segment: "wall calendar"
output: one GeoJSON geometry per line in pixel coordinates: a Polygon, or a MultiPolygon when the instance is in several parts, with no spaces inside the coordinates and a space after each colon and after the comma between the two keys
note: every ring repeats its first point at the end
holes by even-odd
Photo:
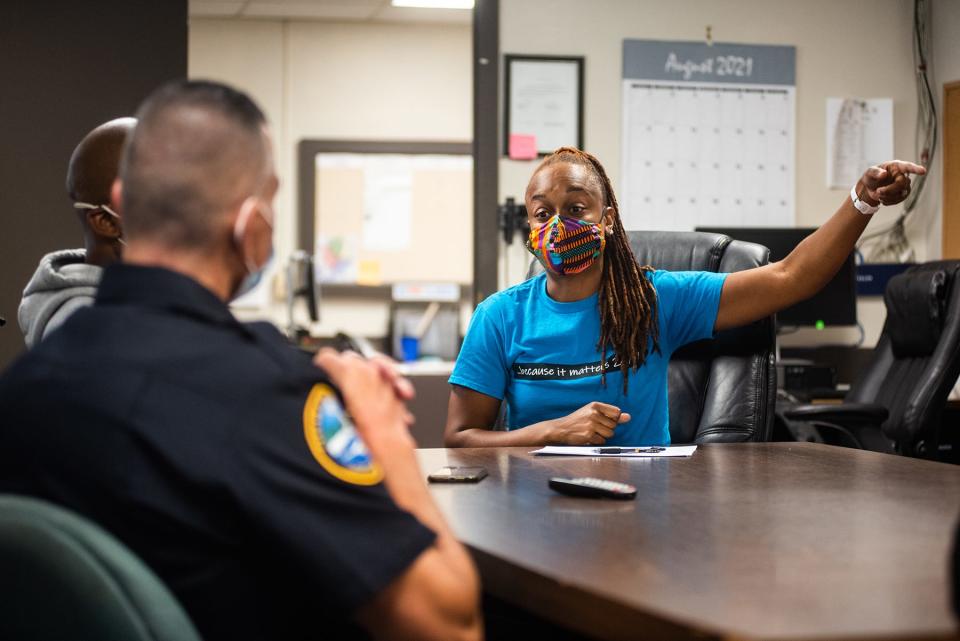
{"type": "Polygon", "coordinates": [[[791,47],[634,40],[625,40],[623,55],[621,212],[626,229],[689,231],[699,226],[793,227],[795,220],[795,49],[791,47]]]}

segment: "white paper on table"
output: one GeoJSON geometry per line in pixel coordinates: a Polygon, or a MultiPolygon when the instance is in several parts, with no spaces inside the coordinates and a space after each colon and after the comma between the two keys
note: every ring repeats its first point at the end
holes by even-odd
{"type": "Polygon", "coordinates": [[[893,157],[893,100],[889,98],[879,99],[853,99],[827,98],[827,183],[830,188],[846,189],[855,184],[865,169],[893,157]]]}
{"type": "Polygon", "coordinates": [[[641,458],[664,457],[690,457],[697,448],[696,444],[687,446],[670,446],[655,452],[630,452],[611,454],[597,454],[598,446],[547,446],[529,453],[537,455],[554,455],[600,457],[641,458]]]}

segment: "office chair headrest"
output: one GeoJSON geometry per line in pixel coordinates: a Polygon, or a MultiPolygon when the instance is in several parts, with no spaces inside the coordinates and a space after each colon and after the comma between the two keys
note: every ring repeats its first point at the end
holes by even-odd
{"type": "Polygon", "coordinates": [[[883,295],[887,312],[886,331],[890,337],[894,354],[897,358],[922,357],[931,355],[938,344],[943,326],[945,309],[951,283],[956,267],[943,264],[926,264],[922,269],[914,268],[891,278],[883,295]]]}

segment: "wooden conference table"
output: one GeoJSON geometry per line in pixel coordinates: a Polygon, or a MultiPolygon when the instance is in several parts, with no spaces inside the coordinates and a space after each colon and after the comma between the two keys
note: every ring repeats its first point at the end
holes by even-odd
{"type": "Polygon", "coordinates": [[[960,638],[949,608],[948,559],[960,506],[960,467],[809,443],[703,445],[689,459],[613,459],[530,456],[530,448],[428,449],[417,451],[424,474],[446,465],[485,466],[490,477],[475,485],[433,484],[432,492],[459,538],[472,550],[488,593],[560,625],[600,639],[676,638],[755,639],[893,639],[960,638]],[[595,476],[637,485],[636,501],[618,501],[564,497],[546,487],[549,476],[595,476]]]}

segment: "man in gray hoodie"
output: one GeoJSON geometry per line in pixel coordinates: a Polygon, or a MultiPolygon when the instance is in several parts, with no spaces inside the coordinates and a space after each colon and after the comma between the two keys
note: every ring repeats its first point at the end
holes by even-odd
{"type": "Polygon", "coordinates": [[[28,348],[33,346],[45,336],[58,327],[76,310],[92,304],[104,267],[120,259],[123,242],[119,216],[109,204],[112,184],[116,180],[124,143],[137,121],[132,118],[119,118],[100,125],[85,136],[73,152],[68,167],[66,188],[83,230],[85,248],[56,251],[46,255],[26,287],[18,312],[18,320],[28,348]]]}

